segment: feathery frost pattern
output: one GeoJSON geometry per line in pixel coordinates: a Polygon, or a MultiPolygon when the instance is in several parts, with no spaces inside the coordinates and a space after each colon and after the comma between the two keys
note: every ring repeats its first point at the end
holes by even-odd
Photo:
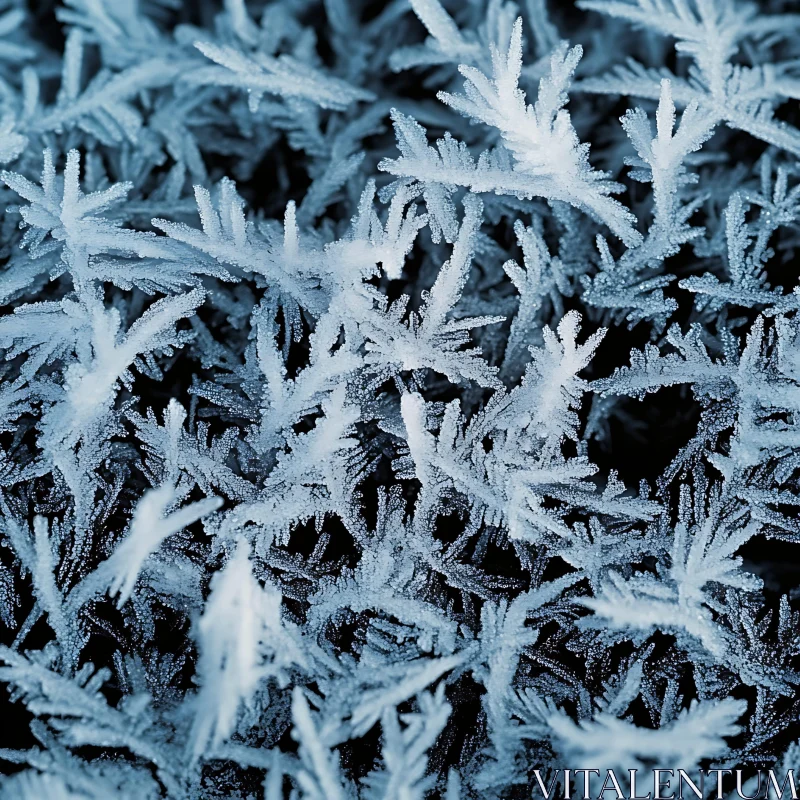
{"type": "Polygon", "coordinates": [[[800,582],[796,566],[800,532],[800,127],[800,13],[792,0],[196,0],[0,0],[0,567],[1,799],[498,800],[564,793],[559,770],[740,769],[752,798],[756,769],[796,770],[800,746],[800,582]]]}

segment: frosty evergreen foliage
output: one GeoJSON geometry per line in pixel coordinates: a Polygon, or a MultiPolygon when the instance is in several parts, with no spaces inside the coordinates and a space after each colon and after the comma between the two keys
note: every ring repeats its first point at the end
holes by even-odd
{"type": "Polygon", "coordinates": [[[797,768],[800,702],[800,515],[800,12],[790,0],[0,0],[0,451],[1,798],[404,800],[531,797],[557,768],[797,768]]]}

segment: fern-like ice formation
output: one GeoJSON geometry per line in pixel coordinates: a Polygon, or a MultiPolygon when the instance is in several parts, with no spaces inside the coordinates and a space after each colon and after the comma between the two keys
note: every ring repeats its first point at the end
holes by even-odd
{"type": "Polygon", "coordinates": [[[796,768],[800,646],[796,549],[800,539],[800,292],[795,255],[800,242],[800,15],[792,0],[91,0],[0,0],[0,349],[0,680],[3,684],[1,798],[255,798],[401,800],[531,797],[566,768],[796,768]]]}

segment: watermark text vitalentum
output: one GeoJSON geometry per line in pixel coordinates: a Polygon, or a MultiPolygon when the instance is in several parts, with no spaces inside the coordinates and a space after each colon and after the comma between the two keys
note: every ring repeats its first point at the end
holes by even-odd
{"type": "Polygon", "coordinates": [[[578,797],[584,800],[692,800],[696,798],[711,800],[731,800],[736,797],[746,800],[765,798],[772,800],[798,800],[794,771],[759,770],[755,772],[733,769],[692,770],[655,768],[651,770],[635,770],[565,769],[548,772],[546,782],[539,769],[533,771],[543,800],[573,800],[578,797]],[[732,790],[735,785],[735,796],[732,790]]]}

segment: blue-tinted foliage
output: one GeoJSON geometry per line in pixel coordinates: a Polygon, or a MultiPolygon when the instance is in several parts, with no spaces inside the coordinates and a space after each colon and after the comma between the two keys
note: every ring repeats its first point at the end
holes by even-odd
{"type": "Polygon", "coordinates": [[[0,544],[0,680],[10,692],[2,707],[2,798],[285,798],[392,800],[528,797],[554,769],[796,765],[800,585],[791,565],[800,536],[800,293],[795,254],[800,242],[800,17],[793,2],[730,0],[229,0],[0,0],[0,544]]]}

